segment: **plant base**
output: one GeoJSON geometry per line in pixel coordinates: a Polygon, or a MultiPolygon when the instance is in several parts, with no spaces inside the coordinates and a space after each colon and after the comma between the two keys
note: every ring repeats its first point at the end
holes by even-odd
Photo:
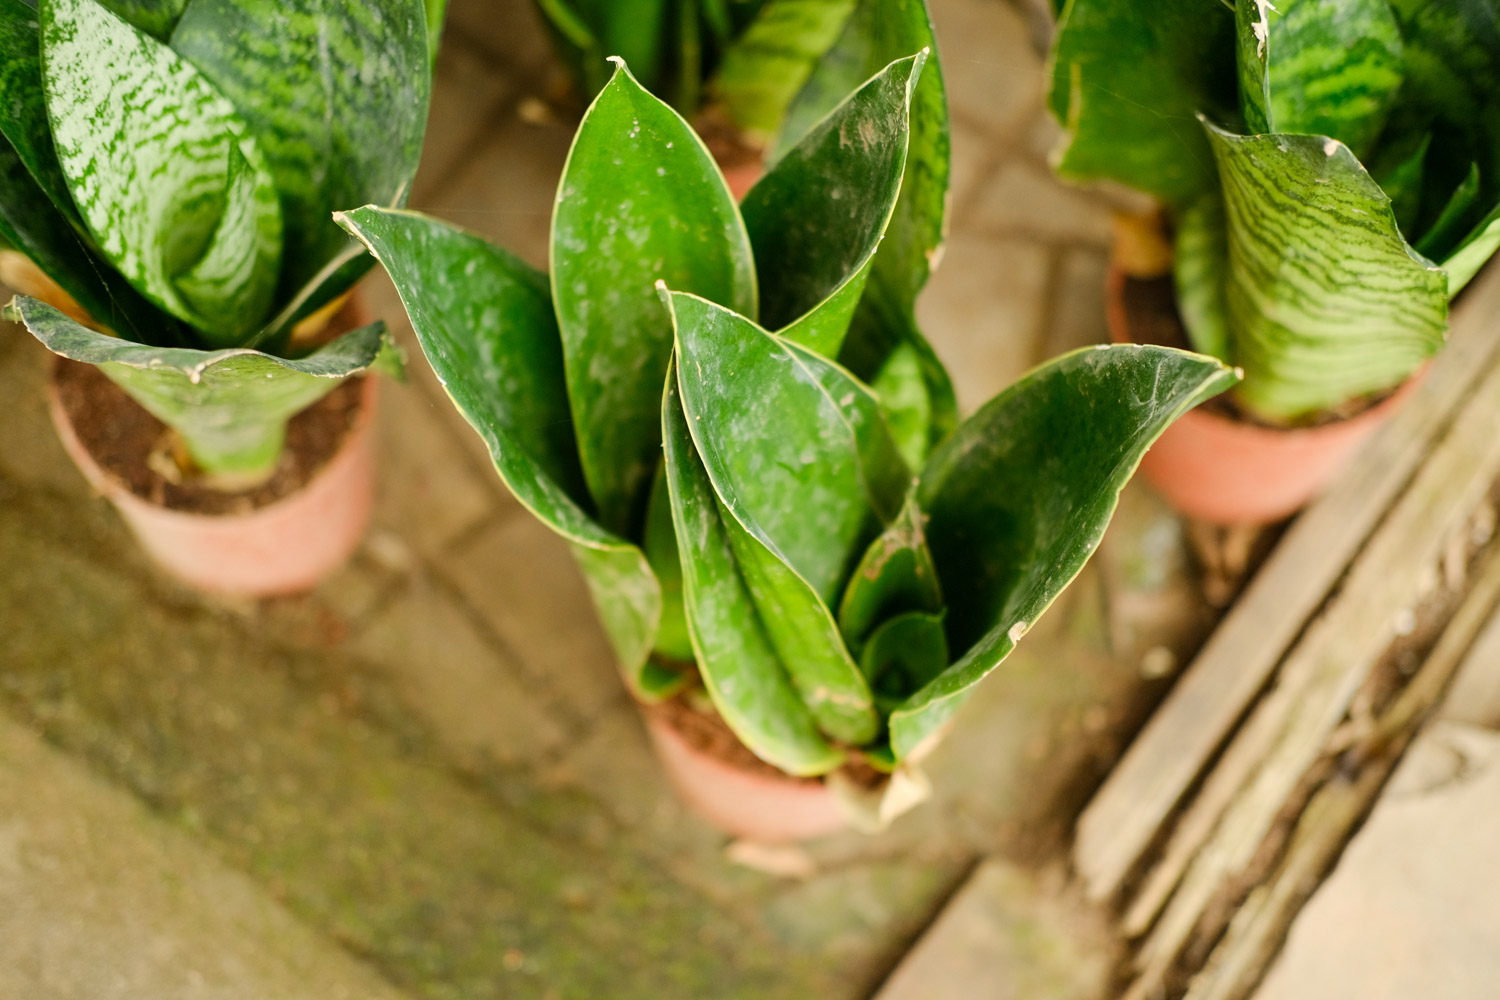
{"type": "Polygon", "coordinates": [[[771,843],[811,839],[847,828],[846,813],[826,783],[818,780],[799,779],[741,767],[697,746],[675,727],[666,714],[648,709],[642,713],[657,756],[680,797],[698,815],[724,832],[743,839],[771,843]]]}
{"type": "Polygon", "coordinates": [[[80,438],[54,376],[48,387],[51,416],[66,450],[93,487],[114,505],[151,558],[170,573],[195,588],[208,592],[259,597],[307,590],[346,561],[365,534],[373,507],[374,491],[373,419],[377,384],[374,378],[362,379],[359,412],[336,452],[297,492],[246,512],[206,513],[175,509],[136,494],[123,480],[103,467],[80,438]]]}
{"type": "MultiPolygon", "coordinates": [[[[1416,375],[1380,403],[1352,417],[1308,428],[1277,429],[1240,421],[1201,407],[1184,414],[1164,432],[1141,461],[1141,472],[1175,509],[1186,516],[1220,524],[1268,524],[1294,514],[1339,473],[1361,444],[1404,403],[1416,386],[1416,375]]],[[[1113,265],[1108,276],[1107,311],[1111,337],[1116,343],[1164,343],[1159,331],[1178,325],[1175,316],[1154,315],[1127,294],[1128,275],[1113,265]]]]}

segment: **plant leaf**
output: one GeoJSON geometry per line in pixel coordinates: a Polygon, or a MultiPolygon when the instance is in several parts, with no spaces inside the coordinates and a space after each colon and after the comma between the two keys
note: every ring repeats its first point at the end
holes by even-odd
{"type": "Polygon", "coordinates": [[[191,0],[95,0],[135,27],[161,41],[166,41],[170,36],[173,27],[191,0]]]}
{"type": "Polygon", "coordinates": [[[1475,220],[1475,209],[1479,197],[1480,181],[1477,163],[1472,165],[1463,182],[1455,189],[1437,217],[1416,244],[1417,252],[1432,260],[1440,260],[1450,253],[1469,232],[1475,220]]]}
{"type": "Polygon", "coordinates": [[[611,74],[606,57],[619,56],[653,92],[660,88],[667,80],[667,62],[664,44],[673,34],[668,30],[669,0],[638,0],[624,4],[616,0],[536,0],[537,5],[552,26],[555,38],[563,44],[567,60],[575,66],[584,83],[586,97],[594,97],[609,81],[611,74]]]}
{"type": "Polygon", "coordinates": [[[763,140],[774,136],[779,130],[788,107],[812,72],[814,65],[838,37],[855,6],[855,0],[769,0],[749,27],[729,44],[719,64],[712,87],[731,120],[742,129],[756,134],[763,140]]]}
{"type": "Polygon", "coordinates": [[[552,288],[562,340],[570,399],[584,474],[604,527],[630,538],[640,531],[652,472],[659,458],[661,388],[671,349],[672,323],[653,286],[659,279],[752,316],[756,307],[755,281],[748,237],[727,186],[704,146],[680,116],[641,87],[622,65],[592,105],[579,128],[560,183],[552,228],[552,288]]]}
{"type": "Polygon", "coordinates": [[[924,533],[925,516],[917,506],[914,497],[908,497],[898,517],[866,550],[845,589],[838,613],[840,627],[851,648],[858,654],[873,631],[888,619],[909,612],[940,613],[944,607],[940,585],[924,533]]]}
{"type": "Polygon", "coordinates": [[[1235,358],[1226,303],[1226,286],[1228,278],[1228,235],[1223,196],[1211,191],[1178,212],[1173,266],[1177,303],[1191,347],[1198,352],[1232,363],[1235,358]]]}
{"type": "Polygon", "coordinates": [[[602,528],[593,516],[574,444],[557,329],[545,277],[512,255],[443,222],[412,212],[368,206],[336,215],[337,221],[368,247],[386,269],[401,296],[422,350],[457,408],[486,443],[502,481],[529,511],[572,545],[631,690],[648,698],[662,680],[648,661],[661,615],[661,591],[641,549],[602,528]]]}
{"type": "Polygon", "coordinates": [[[0,130],[58,213],[72,226],[82,231],[83,223],[74,206],[54,148],[43,91],[38,15],[36,9],[21,0],[0,0],[0,130]]]}
{"type": "Polygon", "coordinates": [[[1235,382],[1234,373],[1216,360],[1167,348],[1130,346],[1084,348],[1045,364],[999,394],[962,425],[930,458],[917,489],[918,504],[929,514],[926,535],[948,605],[947,638],[959,659],[891,715],[892,746],[900,759],[920,755],[981,679],[993,670],[1079,571],[1101,539],[1123,489],[1149,445],[1183,412],[1235,382]]]}
{"type": "MultiPolygon", "coordinates": [[[[332,4],[322,0],[192,0],[172,35],[171,46],[200,70],[239,111],[263,155],[279,195],[286,239],[277,298],[290,297],[348,245],[348,236],[331,221],[332,211],[371,203],[396,207],[403,206],[420,157],[431,89],[425,0],[362,0],[358,3],[332,4]]],[[[342,286],[326,289],[329,300],[346,290],[370,262],[361,255],[362,266],[342,276],[342,286]]]]}
{"type": "Polygon", "coordinates": [[[1404,77],[1402,43],[1396,19],[1386,0],[1279,0],[1275,6],[1266,0],[1236,0],[1241,106],[1248,131],[1323,135],[1340,140],[1362,158],[1372,149],[1404,77]]]}
{"type": "Polygon", "coordinates": [[[438,51],[440,47],[448,0],[425,0],[425,21],[427,30],[429,65],[435,67],[438,51]]]}
{"type": "Polygon", "coordinates": [[[771,643],[823,731],[844,743],[861,744],[875,737],[878,727],[867,684],[843,642],[831,611],[853,554],[869,535],[876,518],[893,516],[909,477],[889,436],[873,396],[828,360],[764,331],[739,315],[692,296],[675,292],[670,297],[677,330],[678,383],[694,442],[722,509],[721,520],[771,643]]]}
{"type": "Polygon", "coordinates": [[[1291,420],[1397,384],[1442,346],[1446,319],[1446,277],[1440,269],[1413,251],[1402,238],[1386,197],[1347,148],[1335,140],[1314,136],[1280,135],[1240,137],[1205,123],[1223,185],[1228,234],[1228,279],[1225,294],[1235,361],[1247,373],[1238,398],[1257,413],[1274,420],[1291,420]]]}
{"type": "Polygon", "coordinates": [[[275,289],[282,223],[274,186],[255,143],[235,109],[196,70],[173,51],[89,0],[43,0],[41,8],[43,67],[47,106],[59,160],[79,211],[98,245],[125,278],[157,305],[196,327],[212,346],[234,345],[254,330],[269,310],[275,289]]]}
{"type": "Polygon", "coordinates": [[[1219,112],[1237,107],[1234,65],[1225,56],[1234,49],[1235,27],[1233,11],[1217,0],[1161,0],[1148,4],[1098,0],[1072,0],[1064,12],[1053,42],[1049,105],[1066,132],[1052,158],[1059,175],[1081,181],[1110,179],[1155,196],[1174,206],[1194,200],[1214,184],[1213,160],[1193,116],[1199,112],[1219,112]]]}
{"type": "MultiPolygon", "coordinates": [[[[937,261],[946,232],[946,206],[950,166],[950,144],[945,85],[932,26],[923,0],[861,0],[840,39],[820,62],[792,106],[777,145],[780,156],[848,94],[890,62],[927,48],[931,50],[912,98],[908,147],[901,191],[838,360],[862,379],[873,382],[886,371],[894,353],[909,343],[917,361],[928,419],[926,443],[911,452],[919,459],[956,425],[956,400],[949,376],[920,332],[914,316],[915,301],[937,261]]],[[[899,364],[886,379],[902,374],[899,364]]]]}
{"type": "Polygon", "coordinates": [[[912,611],[887,619],[872,633],[863,647],[860,658],[861,666],[876,690],[877,703],[890,710],[897,708],[911,695],[939,676],[949,666],[949,652],[941,614],[918,611],[912,611]]]}
{"type": "Polygon", "coordinates": [[[204,350],[150,347],[110,337],[78,324],[50,306],[25,296],[17,296],[6,310],[7,317],[23,324],[46,348],[63,357],[97,366],[152,414],[179,433],[197,465],[211,473],[254,473],[273,467],[280,454],[287,421],[338,385],[344,378],[368,370],[389,339],[381,321],[344,334],[304,358],[289,360],[246,349],[204,350]]]}
{"type": "Polygon", "coordinates": [[[1443,267],[1448,276],[1448,292],[1450,299],[1461,290],[1500,247],[1500,205],[1483,218],[1443,263],[1443,267]]]}
{"type": "Polygon", "coordinates": [[[670,371],[663,400],[663,435],[673,518],[682,555],[683,588],[689,626],[701,676],[717,711],[737,737],[759,757],[793,775],[815,775],[831,771],[843,761],[843,754],[824,739],[777,656],[739,570],[707,472],[696,453],[682,408],[675,373],[670,371]]]}
{"type": "Polygon", "coordinates": [[[681,561],[672,520],[671,504],[664,465],[660,465],[653,480],[642,547],[661,588],[662,600],[661,620],[654,645],[655,652],[672,661],[690,662],[694,655],[683,602],[681,561]]]}
{"type": "Polygon", "coordinates": [[[920,53],[894,62],[849,97],[761,177],[740,205],[754,252],[761,295],[761,317],[766,327],[831,358],[837,356],[900,193],[907,154],[910,102],[926,56],[920,53]]]}

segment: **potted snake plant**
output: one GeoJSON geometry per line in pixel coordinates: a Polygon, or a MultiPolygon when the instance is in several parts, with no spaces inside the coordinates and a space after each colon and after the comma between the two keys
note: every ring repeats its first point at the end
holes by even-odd
{"type": "Polygon", "coordinates": [[[360,540],[373,496],[371,425],[375,381],[352,377],[397,364],[382,323],[371,323],[346,293],[368,267],[368,257],[331,219],[333,209],[369,201],[402,205],[419,158],[430,91],[429,17],[441,18],[441,6],[417,0],[376,0],[347,6],[290,0],[0,0],[0,231],[11,246],[4,273],[23,290],[5,310],[56,355],[51,405],[61,438],[94,486],[113,501],[153,558],[182,579],[206,590],[264,594],[303,589],[342,562],[360,540]]]}
{"type": "MultiPolygon", "coordinates": [[[[1054,159],[1061,176],[1082,181],[1110,180],[1152,195],[1164,206],[1170,250],[1127,255],[1139,266],[1114,269],[1109,308],[1116,338],[1185,342],[1244,370],[1236,391],[1173,428],[1145,459],[1144,471],[1185,513],[1226,523],[1278,520],[1302,505],[1403,396],[1402,387],[1443,344],[1449,303],[1500,244],[1500,47],[1492,5],[1446,0],[1235,0],[1173,0],[1148,6],[1117,0],[1071,0],[1062,7],[1052,54],[1051,106],[1066,131],[1054,159]],[[1171,280],[1151,280],[1153,257],[1171,272],[1171,280]]],[[[1125,228],[1127,246],[1150,246],[1136,223],[1125,228]]]]}
{"type": "MultiPolygon", "coordinates": [[[[850,45],[876,68],[790,148],[738,205],[705,147],[684,119],[641,86],[620,61],[581,123],[556,195],[549,276],[439,219],[369,206],[340,216],[392,275],[426,355],[454,402],[487,443],[500,476],[524,506],[570,544],[666,770],[688,803],[725,831],[766,841],[815,836],[849,822],[876,827],[922,796],[918,764],[978,682],[992,671],[1087,560],[1143,450],[1176,416],[1235,380],[1222,363],[1175,349],[1126,345],[1079,351],[1037,369],[957,426],[941,400],[946,382],[910,317],[941,234],[947,162],[940,80],[930,75],[926,17],[919,9],[901,28],[850,45]]],[[[828,72],[863,74],[860,65],[839,58],[828,72]]]]}
{"type": "MultiPolygon", "coordinates": [[[[641,84],[692,120],[722,168],[736,198],[742,196],[760,175],[767,150],[774,157],[786,148],[777,139],[785,133],[794,139],[813,123],[807,119],[783,125],[789,109],[813,69],[854,17],[869,17],[870,0],[534,0],[579,93],[596,94],[610,78],[608,56],[624,57],[641,84]]],[[[908,0],[912,6],[923,6],[923,0],[908,0]]]]}

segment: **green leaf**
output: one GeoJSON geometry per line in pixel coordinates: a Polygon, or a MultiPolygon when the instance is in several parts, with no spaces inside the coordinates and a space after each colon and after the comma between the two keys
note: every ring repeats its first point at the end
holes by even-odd
{"type": "Polygon", "coordinates": [[[1365,162],[1369,172],[1392,202],[1392,210],[1403,233],[1410,243],[1414,238],[1423,195],[1423,183],[1425,175],[1425,160],[1433,139],[1431,131],[1418,135],[1402,136],[1382,142],[1365,162]]]}
{"type": "Polygon", "coordinates": [[[777,655],[740,572],[710,479],[695,449],[680,400],[676,377],[670,371],[663,400],[663,435],[673,518],[682,552],[683,589],[689,625],[700,673],[717,711],[737,737],[759,757],[793,775],[818,775],[835,769],[844,756],[822,736],[777,655]]]}
{"type": "Polygon", "coordinates": [[[768,171],[744,198],[741,207],[754,252],[761,295],[761,317],[766,326],[826,356],[837,356],[900,192],[907,155],[910,102],[926,56],[919,54],[894,62],[854,93],[768,171]]]}
{"type": "Polygon", "coordinates": [[[902,343],[892,352],[870,381],[871,388],[875,392],[902,457],[911,468],[923,465],[929,446],[929,433],[934,421],[933,404],[925,381],[922,361],[914,345],[910,343],[902,343]]]}
{"type": "Polygon", "coordinates": [[[753,316],[756,308],[755,280],[748,236],[726,184],[705,147],[681,117],[648,92],[621,66],[584,116],[559,185],[551,232],[552,289],[563,345],[569,395],[584,474],[604,527],[632,538],[642,525],[651,475],[659,458],[661,388],[671,349],[672,323],[653,286],[659,280],[753,316]]]}
{"type": "Polygon", "coordinates": [[[677,332],[678,384],[694,442],[722,508],[720,519],[771,642],[823,731],[845,743],[860,744],[875,737],[878,725],[867,684],[842,640],[830,608],[842,588],[850,559],[869,536],[876,519],[893,516],[909,478],[871,394],[830,361],[765,331],[736,314],[690,295],[670,295],[677,332]]]}
{"type": "Polygon", "coordinates": [[[661,588],[662,600],[661,620],[653,650],[670,661],[690,662],[694,656],[683,601],[680,557],[672,520],[671,504],[664,465],[659,465],[652,485],[643,542],[643,550],[661,588]]]}
{"type": "Polygon", "coordinates": [[[927,416],[927,440],[910,452],[919,459],[955,426],[957,406],[950,378],[918,328],[914,315],[915,301],[937,261],[946,230],[946,205],[950,165],[950,144],[945,85],[932,26],[923,0],[861,0],[843,35],[822,60],[792,106],[778,144],[780,156],[857,86],[891,62],[926,48],[931,50],[912,99],[907,157],[900,194],[838,360],[865,380],[874,382],[885,371],[894,377],[901,372],[887,368],[894,354],[908,344],[918,363],[927,416]]]}
{"type": "Polygon", "coordinates": [[[344,378],[367,370],[388,341],[383,322],[348,332],[304,358],[289,360],[246,349],[205,350],[150,347],[106,336],[81,325],[35,299],[18,295],[6,310],[7,318],[23,323],[50,351],[72,360],[95,365],[151,413],[180,434],[193,460],[205,471],[217,475],[262,473],[274,466],[281,453],[287,421],[338,385],[344,378]]]}
{"type": "Polygon", "coordinates": [[[1416,244],[1417,252],[1432,260],[1442,260],[1467,235],[1474,221],[1475,209],[1480,190],[1480,177],[1477,163],[1472,165],[1463,182],[1455,189],[1437,217],[1416,244]]]}
{"type": "Polygon", "coordinates": [[[1235,361],[1246,373],[1237,395],[1246,406],[1268,419],[1289,421],[1398,384],[1442,345],[1446,319],[1446,276],[1405,244],[1387,199],[1345,145],[1317,136],[1278,135],[1241,137],[1205,124],[1223,184],[1228,232],[1228,277],[1225,295],[1235,361]]]}
{"type": "Polygon", "coordinates": [[[648,698],[660,681],[648,660],[661,615],[661,591],[641,549],[599,526],[593,515],[574,444],[556,322],[545,277],[512,255],[443,222],[415,213],[368,206],[336,216],[338,222],[365,244],[386,269],[401,296],[421,348],[457,408],[486,443],[502,481],[527,509],[572,545],[629,684],[636,693],[648,698]]]}
{"type": "MultiPolygon", "coordinates": [[[[192,0],[171,37],[172,48],[193,64],[238,109],[263,156],[279,194],[286,238],[277,298],[290,297],[348,245],[348,237],[330,220],[332,211],[370,203],[396,207],[403,206],[420,157],[431,89],[425,0],[365,0],[335,5],[322,0],[192,0]]],[[[342,287],[328,288],[329,299],[345,290],[362,272],[363,268],[344,274],[342,287]]]]}
{"type": "Polygon", "coordinates": [[[1497,206],[1476,226],[1443,263],[1443,267],[1448,276],[1448,292],[1450,299],[1461,290],[1500,247],[1500,206],[1497,206]]]}
{"type": "Polygon", "coordinates": [[[1192,349],[1227,362],[1234,362],[1234,352],[1226,302],[1226,288],[1228,277],[1228,235],[1223,196],[1213,191],[1183,208],[1178,215],[1173,265],[1177,303],[1192,349]]]}
{"type": "Polygon", "coordinates": [[[153,302],[197,328],[212,346],[234,345],[256,329],[269,311],[275,289],[282,225],[275,188],[263,159],[236,110],[196,69],[168,48],[89,0],[43,0],[41,8],[43,66],[47,105],[58,157],[78,209],[96,242],[125,278],[153,302]]]}
{"type": "Polygon", "coordinates": [[[1233,10],[1217,0],[1161,0],[1149,4],[1099,0],[1072,0],[1062,15],[1052,49],[1050,106],[1066,132],[1061,145],[1052,155],[1059,175],[1084,182],[1109,178],[1179,206],[1195,199],[1214,184],[1213,159],[1194,117],[1199,112],[1219,113],[1237,106],[1234,65],[1226,56],[1234,49],[1235,27],[1233,10]]]}
{"type": "Polygon", "coordinates": [[[1274,5],[1266,0],[1236,0],[1241,105],[1248,131],[1311,134],[1337,138],[1362,158],[1373,146],[1404,76],[1402,43],[1396,19],[1386,0],[1280,0],[1274,5]]]}
{"type": "Polygon", "coordinates": [[[947,638],[959,659],[891,715],[892,745],[899,759],[920,755],[981,679],[994,669],[1084,565],[1102,537],[1122,490],[1148,447],[1180,414],[1235,382],[1233,371],[1211,359],[1167,348],[1132,346],[1083,348],[1043,365],[992,399],[934,453],[922,475],[916,499],[929,516],[926,535],[948,605],[947,638]]]}
{"type": "Polygon", "coordinates": [[[429,64],[435,66],[438,51],[440,47],[448,0],[425,0],[425,10],[428,44],[429,64]]]}
{"type": "Polygon", "coordinates": [[[619,56],[654,91],[667,80],[667,54],[664,50],[667,39],[671,38],[669,0],[536,0],[537,5],[552,27],[555,36],[565,47],[565,56],[582,78],[587,96],[593,96],[608,83],[611,75],[606,58],[619,56]]]}
{"type": "Polygon", "coordinates": [[[55,152],[44,99],[38,15],[34,7],[21,0],[0,0],[0,130],[58,213],[73,227],[82,230],[83,223],[75,208],[55,152]]]}
{"type": "Polygon", "coordinates": [[[140,30],[161,41],[168,39],[175,24],[191,0],[96,0],[100,4],[140,30]]]}
{"type": "Polygon", "coordinates": [[[789,106],[811,73],[816,62],[838,37],[855,5],[855,0],[770,0],[749,27],[729,44],[718,67],[712,88],[734,124],[767,140],[778,132],[789,106]]]}
{"type": "Polygon", "coordinates": [[[939,676],[949,666],[949,652],[941,614],[913,611],[888,619],[871,634],[861,653],[861,667],[876,688],[877,701],[889,710],[897,708],[911,695],[939,676]]]}
{"type": "Polygon", "coordinates": [[[914,498],[909,497],[898,517],[865,551],[844,592],[838,613],[840,627],[851,648],[858,653],[872,632],[886,620],[901,614],[919,611],[935,615],[943,610],[942,592],[924,533],[925,516],[917,506],[914,498]]]}

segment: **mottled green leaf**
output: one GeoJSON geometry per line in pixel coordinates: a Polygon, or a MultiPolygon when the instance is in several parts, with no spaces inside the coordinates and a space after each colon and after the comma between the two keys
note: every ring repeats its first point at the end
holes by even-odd
{"type": "Polygon", "coordinates": [[[1325,135],[1342,141],[1360,157],[1372,148],[1404,76],[1402,45],[1396,19],[1385,0],[1244,0],[1236,0],[1241,106],[1248,131],[1325,135]]]}
{"type": "Polygon", "coordinates": [[[565,57],[581,76],[588,97],[605,87],[612,74],[607,57],[618,56],[626,62],[649,89],[656,90],[665,82],[667,69],[666,43],[672,36],[669,0],[536,0],[536,4],[553,30],[554,36],[562,45],[565,57]]]}
{"type": "Polygon", "coordinates": [[[928,56],[911,101],[910,138],[901,193],[875,264],[875,282],[888,298],[909,310],[924,285],[946,233],[945,215],[950,165],[950,144],[945,84],[935,38],[924,0],[861,0],[842,35],[819,65],[789,110],[776,155],[783,155],[847,94],[893,61],[927,49],[928,56]]]}
{"type": "Polygon", "coordinates": [[[929,433],[934,423],[933,404],[924,376],[922,361],[914,345],[910,343],[903,343],[888,355],[885,362],[876,372],[870,384],[879,399],[892,435],[903,458],[910,467],[917,468],[924,462],[930,443],[929,433]]]}
{"type": "Polygon", "coordinates": [[[1178,308],[1192,349],[1231,363],[1235,360],[1226,302],[1228,271],[1228,235],[1223,196],[1215,190],[1184,207],[1178,214],[1173,267],[1178,308]]]}
{"type": "Polygon", "coordinates": [[[948,605],[947,637],[959,659],[891,715],[892,746],[900,759],[920,755],[981,679],[994,669],[1078,572],[1100,541],[1123,489],[1149,445],[1183,412],[1234,383],[1233,371],[1211,359],[1167,348],[1132,346],[1083,348],[1040,367],[987,403],[935,452],[923,471],[916,498],[929,517],[925,532],[948,605]]]}
{"type": "Polygon", "coordinates": [[[908,498],[899,516],[865,551],[844,592],[838,611],[840,627],[851,648],[858,653],[874,629],[888,619],[901,614],[918,611],[936,615],[944,608],[941,589],[924,534],[925,517],[912,498],[908,498]]]}
{"type": "Polygon", "coordinates": [[[152,306],[88,246],[84,240],[53,207],[8,142],[0,136],[0,236],[26,256],[78,302],[99,324],[137,342],[160,346],[178,346],[188,342],[188,334],[177,320],[152,306]]]}
{"type": "Polygon", "coordinates": [[[678,384],[696,448],[720,503],[722,524],[770,641],[823,731],[845,743],[858,744],[875,737],[877,725],[867,684],[844,644],[830,609],[842,587],[852,557],[882,515],[893,516],[908,478],[870,393],[824,358],[766,332],[741,316],[695,297],[675,292],[671,297],[677,332],[678,384]]]}
{"type": "Polygon", "coordinates": [[[38,12],[22,0],[0,0],[0,130],[58,213],[70,224],[81,231],[83,223],[75,208],[55,152],[43,92],[38,12]]]}
{"type": "Polygon", "coordinates": [[[42,0],[41,15],[46,100],[58,157],[80,213],[101,250],[148,299],[197,328],[211,346],[233,346],[255,330],[270,310],[279,264],[281,221],[275,188],[257,145],[233,106],[196,70],[173,51],[89,0],[42,0]]]}
{"type": "Polygon", "coordinates": [[[1213,185],[1213,160],[1194,115],[1203,111],[1217,116],[1237,106],[1234,62],[1235,14],[1219,0],[1160,0],[1150,4],[1100,0],[1072,0],[1063,13],[1052,47],[1050,106],[1066,133],[1053,157],[1060,175],[1085,182],[1109,178],[1178,206],[1195,199],[1213,185]]]}
{"type": "Polygon", "coordinates": [[[400,294],[422,350],[456,406],[487,445],[501,479],[524,506],[572,545],[631,688],[646,695],[659,683],[648,660],[660,617],[661,591],[641,549],[598,525],[593,515],[574,444],[557,329],[545,277],[514,256],[445,223],[416,213],[369,206],[336,216],[383,264],[400,294]]]}
{"type": "Polygon", "coordinates": [[[661,588],[662,600],[661,620],[654,646],[654,651],[670,661],[690,662],[694,656],[683,603],[681,563],[672,518],[671,503],[664,465],[660,465],[653,480],[642,547],[661,588]]]}
{"type": "Polygon", "coordinates": [[[659,280],[753,316],[756,310],[755,277],[745,227],[722,177],[702,143],[679,115],[641,87],[622,65],[592,105],[579,128],[560,183],[553,221],[551,251],[553,295],[562,338],[569,394],[584,474],[605,528],[633,537],[643,522],[650,478],[660,455],[660,390],[671,350],[672,323],[653,286],[659,280]]]}
{"type": "Polygon", "coordinates": [[[729,44],[716,72],[713,90],[733,122],[765,139],[777,134],[791,102],[806,81],[819,57],[831,46],[843,28],[855,4],[855,0],[770,0],[749,27],[729,44]]]}
{"type": "MultiPolygon", "coordinates": [[[[423,0],[365,0],[333,5],[323,0],[192,0],[172,34],[171,47],[194,64],[238,110],[263,154],[279,195],[286,239],[278,292],[282,300],[296,292],[348,244],[348,237],[330,219],[332,211],[370,203],[399,207],[405,200],[420,157],[429,100],[430,80],[426,10],[423,0]]],[[[363,267],[343,275],[343,286],[326,289],[330,297],[342,292],[362,273],[363,267]]]]}
{"type": "Polygon", "coordinates": [[[744,198],[741,207],[754,252],[761,295],[761,318],[767,328],[780,330],[787,338],[833,358],[839,351],[900,192],[907,155],[910,101],[926,57],[920,53],[890,64],[837,108],[772,167],[744,198]]]}
{"type": "Polygon", "coordinates": [[[1287,135],[1241,137],[1206,125],[1223,186],[1228,233],[1228,277],[1225,295],[1235,361],[1246,373],[1238,398],[1255,412],[1274,420],[1291,420],[1397,384],[1442,346],[1446,317],[1446,276],[1405,244],[1386,198],[1345,145],[1324,137],[1287,135]]]}
{"type": "Polygon", "coordinates": [[[388,341],[383,322],[346,333],[304,358],[289,360],[246,349],[205,350],[151,347],[110,337],[80,325],[48,305],[20,295],[6,308],[7,318],[23,323],[51,352],[76,361],[96,365],[146,409],[180,434],[192,458],[205,471],[215,474],[259,474],[274,466],[281,453],[287,421],[338,385],[341,380],[369,368],[388,341]]]}
{"type": "Polygon", "coordinates": [[[735,735],[758,756],[792,775],[815,775],[831,771],[843,761],[843,754],[824,739],[777,656],[738,567],[710,479],[694,447],[680,401],[676,379],[669,376],[663,402],[663,433],[673,518],[682,555],[683,587],[689,625],[701,677],[718,712],[735,735]]]}

